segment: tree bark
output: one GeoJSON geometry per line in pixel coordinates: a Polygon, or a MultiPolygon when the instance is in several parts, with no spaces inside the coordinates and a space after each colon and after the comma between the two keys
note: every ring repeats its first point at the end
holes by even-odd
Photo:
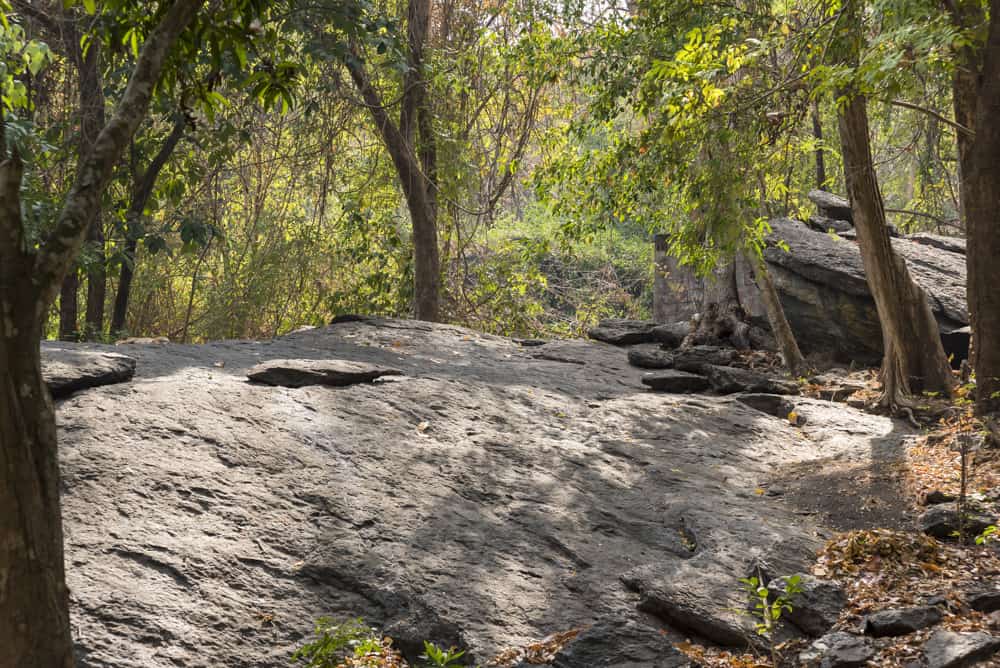
{"type": "Polygon", "coordinates": [[[60,287],[59,306],[59,339],[65,341],[77,341],[81,338],[78,329],[78,304],[79,274],[74,266],[66,275],[60,287]]]}
{"type": "Polygon", "coordinates": [[[819,142],[815,150],[815,165],[817,188],[825,191],[827,187],[826,182],[827,178],[825,164],[824,151],[822,147],[823,135],[823,130],[820,113],[819,100],[813,100],[812,111],[813,137],[819,142]]]}
{"type": "MultiPolygon", "coordinates": [[[[977,80],[973,125],[975,133],[974,142],[960,143],[961,186],[968,239],[967,266],[967,296],[970,312],[970,324],[975,340],[975,355],[973,360],[976,382],[976,413],[982,417],[1000,418],[1000,261],[1000,225],[997,218],[1000,208],[1000,129],[997,120],[1000,116],[1000,0],[992,0],[991,5],[988,39],[981,51],[981,66],[977,80]]],[[[956,86],[956,116],[960,106],[967,112],[965,81],[956,86]]]]}
{"type": "Polygon", "coordinates": [[[0,430],[0,542],[0,650],[5,665],[72,667],[73,659],[68,610],[68,592],[65,584],[55,423],[52,402],[41,375],[39,347],[42,320],[38,310],[39,292],[31,283],[32,257],[25,247],[20,212],[21,161],[16,154],[0,164],[0,215],[3,219],[0,242],[0,430]]]}
{"type": "Polygon", "coordinates": [[[760,290],[762,300],[771,330],[785,363],[786,367],[793,376],[799,376],[804,372],[807,366],[790,325],[786,317],[772,278],[763,259],[746,254],[745,258],[752,268],[753,273],[760,290]]]}
{"type": "MultiPolygon", "coordinates": [[[[23,168],[17,152],[0,162],[0,509],[0,657],[7,666],[70,668],[74,663],[65,581],[55,418],[51,398],[41,376],[39,345],[45,317],[79,251],[114,167],[145,114],[170,48],[197,13],[205,0],[175,0],[145,41],[123,97],[110,121],[103,127],[89,155],[83,156],[73,185],[53,231],[41,243],[38,250],[26,240],[21,217],[20,187],[23,168]]],[[[7,154],[0,141],[0,157],[7,154]]]]}
{"type": "Polygon", "coordinates": [[[417,320],[440,321],[441,272],[437,228],[437,195],[434,170],[436,164],[430,115],[426,101],[423,56],[430,16],[430,0],[410,0],[408,7],[408,72],[405,77],[399,125],[393,124],[379,94],[372,84],[357,49],[352,49],[344,63],[372,118],[393,162],[410,214],[413,231],[414,261],[414,312],[417,320]],[[415,147],[418,124],[424,149],[419,153],[415,147]]]}
{"type": "MultiPolygon", "coordinates": [[[[837,90],[836,96],[841,102],[838,111],[838,124],[846,182],[867,281],[875,301],[883,334],[884,354],[882,377],[884,385],[883,405],[895,408],[908,405],[907,395],[924,391],[938,392],[950,396],[954,382],[943,348],[938,327],[923,290],[914,283],[902,258],[896,254],[891,244],[883,203],[872,160],[866,98],[850,87],[837,90]]],[[[847,64],[856,66],[863,37],[860,1],[848,0],[844,6],[844,35],[839,38],[841,54],[847,64]]]]}

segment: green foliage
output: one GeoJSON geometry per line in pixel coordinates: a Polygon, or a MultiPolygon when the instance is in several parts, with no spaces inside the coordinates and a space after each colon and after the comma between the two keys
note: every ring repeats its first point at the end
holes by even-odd
{"type": "Polygon", "coordinates": [[[794,596],[802,591],[800,583],[802,578],[797,575],[786,577],[784,586],[781,591],[772,591],[755,576],[740,579],[748,599],[753,608],[752,613],[757,620],[756,629],[758,634],[770,637],[784,612],[790,612],[792,608],[791,601],[794,596]]]}
{"type": "Polygon", "coordinates": [[[1000,529],[995,525],[990,525],[974,539],[977,545],[983,545],[1000,540],[1000,529]]]}
{"type": "Polygon", "coordinates": [[[420,657],[425,663],[425,668],[454,668],[460,665],[459,661],[466,652],[460,651],[454,647],[447,649],[443,649],[428,641],[424,641],[425,653],[420,657]]]}
{"type": "Polygon", "coordinates": [[[322,617],[315,622],[314,638],[295,651],[292,656],[292,661],[310,668],[335,668],[347,653],[352,653],[366,641],[378,637],[374,629],[365,625],[361,618],[335,623],[330,617],[322,617]]]}

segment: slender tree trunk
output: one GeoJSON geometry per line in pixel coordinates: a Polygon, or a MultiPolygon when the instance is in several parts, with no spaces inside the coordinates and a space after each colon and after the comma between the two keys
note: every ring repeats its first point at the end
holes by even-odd
{"type": "Polygon", "coordinates": [[[974,117],[975,140],[960,153],[962,164],[962,188],[968,237],[967,268],[967,288],[971,327],[975,337],[975,355],[973,363],[976,379],[976,413],[983,417],[1000,418],[1000,224],[997,217],[1000,207],[1000,129],[997,120],[1000,116],[1000,0],[992,0],[988,37],[983,50],[974,117]]]}
{"type": "Polygon", "coordinates": [[[74,265],[67,274],[60,287],[59,306],[59,339],[65,341],[78,341],[80,337],[78,330],[78,301],[79,279],[78,271],[74,265]]]}
{"type": "Polygon", "coordinates": [[[769,324],[785,363],[786,367],[793,376],[799,376],[804,372],[807,366],[790,325],[786,317],[771,275],[763,259],[746,254],[745,258],[752,268],[755,279],[760,289],[761,296],[769,324]]]}
{"type": "MultiPolygon", "coordinates": [[[[844,163],[845,178],[867,281],[875,301],[883,334],[884,354],[882,377],[884,385],[883,403],[893,409],[909,403],[905,396],[923,391],[934,391],[950,396],[954,382],[943,348],[938,327],[923,290],[914,283],[902,258],[896,254],[891,244],[883,203],[872,161],[866,99],[851,88],[837,90],[837,98],[844,100],[838,111],[838,127],[844,163]]],[[[854,67],[857,61],[863,34],[859,0],[847,0],[843,22],[846,35],[840,38],[840,47],[845,61],[854,67]]]]}
{"type": "Polygon", "coordinates": [[[126,235],[124,249],[124,258],[121,265],[115,301],[110,329],[112,335],[117,335],[125,330],[126,320],[132,285],[137,258],[137,252],[138,242],[134,231],[126,224],[126,235]]]}
{"type": "Polygon", "coordinates": [[[822,147],[823,137],[823,130],[818,99],[814,99],[812,106],[812,114],[813,134],[818,143],[815,152],[815,164],[817,188],[823,190],[827,189],[826,182],[827,178],[825,164],[824,151],[822,147]]]}

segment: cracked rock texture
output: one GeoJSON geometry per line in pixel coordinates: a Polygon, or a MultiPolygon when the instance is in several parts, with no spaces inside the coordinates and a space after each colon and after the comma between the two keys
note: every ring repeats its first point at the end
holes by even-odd
{"type": "MultiPolygon", "coordinates": [[[[84,391],[58,402],[68,574],[74,633],[82,664],[90,666],[283,666],[319,616],[361,617],[387,631],[411,657],[424,639],[464,646],[471,661],[484,663],[499,650],[574,628],[588,629],[554,661],[564,668],[686,665],[665,639],[676,638],[674,600],[705,616],[699,627],[737,643],[742,623],[728,617],[750,563],[766,563],[773,576],[802,571],[829,530],[786,500],[761,495],[758,486],[781,466],[845,460],[858,467],[870,466],[874,453],[897,447],[905,427],[839,404],[796,398],[795,405],[809,420],[801,429],[728,397],[651,394],[623,350],[606,344],[570,340],[524,347],[513,341],[446,325],[361,318],[268,341],[128,347],[138,363],[133,381],[84,391]],[[401,371],[402,375],[348,387],[275,387],[247,381],[247,370],[271,359],[347,360],[401,371]]],[[[89,345],[78,350],[114,351],[113,347],[89,345]]]]}

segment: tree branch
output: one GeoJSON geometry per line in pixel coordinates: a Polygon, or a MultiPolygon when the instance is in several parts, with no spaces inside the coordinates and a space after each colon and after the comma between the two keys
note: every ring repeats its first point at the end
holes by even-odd
{"type": "Polygon", "coordinates": [[[55,299],[59,286],[82,245],[92,213],[99,207],[101,195],[110,180],[113,169],[147,112],[154,88],[173,45],[204,4],[205,0],[175,0],[145,41],[123,96],[114,113],[99,134],[89,156],[81,157],[82,163],[54,228],[44,241],[35,262],[33,280],[41,294],[39,317],[55,299]]]}
{"type": "Polygon", "coordinates": [[[901,100],[884,100],[887,104],[920,112],[925,114],[951,127],[957,131],[971,137],[975,136],[974,131],[954,121],[931,109],[912,103],[901,100]]]}

